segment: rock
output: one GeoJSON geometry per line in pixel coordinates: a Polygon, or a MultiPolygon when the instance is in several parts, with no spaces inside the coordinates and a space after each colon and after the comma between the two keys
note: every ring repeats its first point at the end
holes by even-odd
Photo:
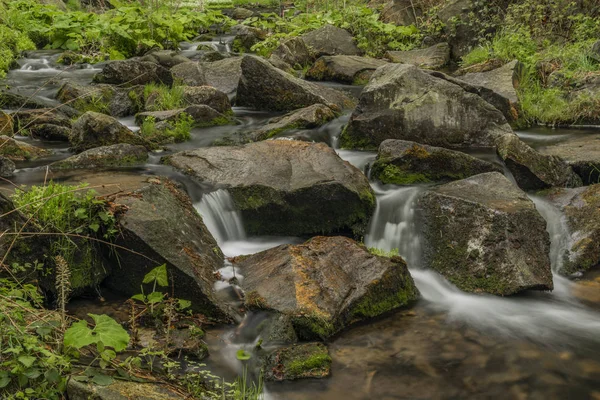
{"type": "Polygon", "coordinates": [[[14,127],[15,131],[39,139],[53,141],[68,141],[71,130],[71,119],[61,112],[57,110],[47,108],[45,109],[36,109],[16,111],[13,115],[15,123],[14,127]]]}
{"type": "Polygon", "coordinates": [[[497,153],[504,162],[513,175],[519,187],[525,190],[537,190],[552,187],[575,187],[583,185],[581,179],[566,162],[555,156],[541,154],[519,139],[516,134],[500,136],[497,141],[497,153]]]}
{"type": "Polygon", "coordinates": [[[199,56],[198,60],[201,62],[211,62],[223,60],[223,59],[228,58],[227,56],[217,51],[211,50],[209,50],[199,56]]]}
{"type": "Polygon", "coordinates": [[[277,117],[269,120],[269,123],[257,131],[249,133],[252,141],[266,140],[284,131],[294,129],[309,129],[321,126],[335,118],[337,114],[330,108],[322,104],[315,104],[308,107],[297,110],[287,114],[281,117],[277,117]]]}
{"type": "MultiPolygon", "coordinates": [[[[297,74],[301,75],[300,71],[296,72],[291,65],[287,63],[277,56],[272,54],[269,58],[268,60],[270,64],[279,69],[283,71],[293,75],[297,74]]],[[[302,76],[297,76],[300,77],[302,76]]]]}
{"type": "Polygon", "coordinates": [[[232,18],[238,20],[243,20],[252,17],[254,14],[254,12],[245,8],[240,7],[237,7],[233,10],[232,14],[232,18]]]}
{"type": "Polygon", "coordinates": [[[562,211],[571,238],[566,245],[566,253],[562,262],[562,266],[558,268],[558,272],[565,275],[569,275],[581,271],[585,271],[600,264],[600,184],[596,184],[586,187],[571,189],[554,189],[546,195],[562,211]]]}
{"type": "Polygon", "coordinates": [[[37,147],[24,142],[18,141],[4,135],[0,136],[0,155],[13,161],[31,160],[49,155],[51,154],[49,150],[37,147]]]}
{"type": "Polygon", "coordinates": [[[374,70],[388,62],[376,59],[357,56],[352,56],[338,55],[336,56],[323,56],[316,61],[312,68],[308,70],[306,75],[308,79],[324,81],[335,81],[345,83],[358,84],[356,85],[364,84],[368,81],[374,70]]]}
{"type": "Polygon", "coordinates": [[[600,134],[591,134],[571,139],[564,142],[544,147],[538,150],[541,154],[545,155],[558,157],[565,161],[571,166],[573,170],[582,180],[585,185],[588,185],[600,182],[600,134]]]}
{"type": "Polygon", "coordinates": [[[514,105],[519,102],[516,90],[519,84],[519,80],[522,72],[523,66],[519,61],[515,60],[499,68],[486,72],[468,73],[459,78],[471,84],[485,87],[496,92],[510,100],[514,105]]]}
{"type": "Polygon", "coordinates": [[[13,161],[3,156],[0,156],[0,177],[5,178],[9,178],[13,176],[14,171],[16,167],[13,161]]]}
{"type": "Polygon", "coordinates": [[[70,400],[123,400],[127,399],[148,400],[181,400],[185,397],[169,387],[170,386],[150,383],[141,383],[124,380],[114,380],[109,386],[102,386],[84,382],[79,382],[74,379],[69,379],[67,385],[67,393],[70,400]]]}
{"type": "Polygon", "coordinates": [[[341,160],[334,150],[324,144],[282,140],[273,140],[254,143],[242,146],[201,148],[191,151],[185,151],[163,158],[164,162],[209,184],[227,187],[233,198],[234,205],[241,211],[247,233],[253,235],[291,235],[298,236],[327,233],[352,231],[357,235],[363,234],[376,204],[373,192],[366,178],[358,169],[341,160]]]}
{"type": "Polygon", "coordinates": [[[252,56],[244,56],[241,64],[242,72],[237,92],[236,105],[247,106],[262,110],[289,111],[319,103],[328,105],[332,104],[340,109],[351,107],[353,101],[341,92],[296,78],[274,67],[265,60],[252,56]]]}
{"type": "Polygon", "coordinates": [[[425,243],[424,266],[435,269],[461,290],[469,292],[483,292],[498,295],[511,295],[528,289],[543,290],[552,290],[553,286],[549,255],[550,242],[545,221],[537,211],[534,204],[527,196],[500,173],[493,172],[446,184],[427,191],[417,202],[425,243]]]}
{"type": "Polygon", "coordinates": [[[145,274],[155,267],[166,263],[170,285],[169,294],[175,297],[192,301],[192,308],[210,318],[220,320],[228,318],[229,310],[217,298],[214,288],[216,270],[223,266],[223,255],[215,240],[207,229],[188,196],[172,182],[165,179],[150,178],[144,186],[132,193],[121,194],[111,199],[117,208],[123,210],[118,216],[118,224],[121,233],[114,243],[123,247],[115,249],[114,257],[118,257],[120,268],[116,267],[106,281],[107,286],[128,296],[138,293],[145,274]]]}
{"type": "Polygon", "coordinates": [[[305,343],[277,349],[266,358],[265,372],[265,379],[271,381],[293,380],[305,378],[323,378],[329,376],[332,362],[327,347],[321,343],[305,343]]]}
{"type": "Polygon", "coordinates": [[[399,257],[390,258],[373,255],[363,246],[348,238],[339,237],[315,237],[300,245],[283,245],[249,256],[234,265],[241,270],[244,277],[241,285],[245,292],[245,303],[247,307],[276,311],[289,317],[300,340],[325,339],[354,323],[367,320],[412,303],[418,298],[418,292],[403,260],[399,257]]]}
{"type": "Polygon", "coordinates": [[[67,82],[59,90],[57,94],[57,100],[64,104],[68,104],[81,112],[92,111],[104,113],[116,117],[123,117],[133,115],[139,111],[140,107],[140,100],[143,96],[144,86],[138,86],[131,88],[123,88],[105,84],[101,84],[93,86],[85,86],[67,82]]]}
{"type": "Polygon", "coordinates": [[[344,148],[356,148],[374,149],[384,140],[389,139],[411,140],[419,143],[443,147],[457,148],[464,147],[494,147],[496,137],[513,132],[501,112],[477,94],[466,91],[459,85],[427,73],[412,65],[404,64],[388,64],[377,69],[363,90],[358,104],[340,138],[340,145],[344,148]]]}
{"type": "Polygon", "coordinates": [[[123,143],[123,144],[140,145],[147,147],[151,147],[147,141],[139,135],[133,132],[114,118],[104,114],[93,112],[85,112],[73,125],[70,140],[73,151],[80,152],[97,147],[123,143]]]}
{"type": "Polygon", "coordinates": [[[242,73],[241,67],[242,57],[233,57],[222,60],[213,62],[202,63],[202,66],[205,77],[205,83],[196,85],[193,86],[207,85],[211,86],[225,93],[230,94],[236,91],[238,86],[238,83],[242,73]]]}
{"type": "Polygon", "coordinates": [[[118,61],[113,61],[104,66],[103,70],[94,76],[93,81],[95,83],[117,84],[128,87],[138,85],[144,85],[150,83],[164,84],[170,87],[173,83],[173,77],[169,70],[153,62],[129,60],[120,60],[118,61]]]}
{"type": "Polygon", "coordinates": [[[600,62],[600,40],[597,40],[592,46],[590,52],[590,57],[597,62],[600,62]]]}
{"type": "Polygon", "coordinates": [[[418,49],[406,51],[389,51],[385,54],[385,58],[395,63],[412,64],[422,68],[435,69],[439,69],[445,66],[450,60],[450,46],[446,43],[440,43],[424,49],[418,49]]]}
{"type": "Polygon", "coordinates": [[[288,64],[293,68],[300,69],[312,63],[314,59],[310,49],[302,38],[298,37],[293,37],[283,41],[272,54],[273,57],[276,57],[288,64]]]}
{"type": "Polygon", "coordinates": [[[143,165],[148,159],[148,153],[145,147],[128,144],[114,144],[114,145],[98,147],[87,150],[81,153],[51,164],[51,169],[66,169],[85,168],[89,169],[96,168],[119,167],[139,165],[143,165]]]}
{"type": "Polygon", "coordinates": [[[242,53],[250,51],[253,46],[258,43],[266,39],[267,35],[267,32],[257,28],[245,25],[240,25],[236,31],[238,31],[233,41],[232,46],[233,51],[242,53]]]}
{"type": "Polygon", "coordinates": [[[387,23],[392,23],[396,25],[403,26],[413,25],[417,23],[417,19],[423,15],[423,10],[421,4],[415,2],[410,0],[393,0],[386,3],[380,14],[380,21],[387,23]]]}
{"type": "Polygon", "coordinates": [[[316,30],[301,35],[301,38],[310,50],[312,55],[313,59],[327,55],[361,55],[362,51],[357,46],[352,35],[346,30],[328,24],[316,30]]]}
{"type": "Polygon", "coordinates": [[[13,128],[13,117],[10,115],[0,110],[0,135],[13,136],[14,133],[13,128]]]}
{"type": "Polygon", "coordinates": [[[234,121],[229,117],[221,113],[206,105],[190,105],[189,107],[174,110],[147,112],[140,113],[136,115],[136,124],[137,122],[140,126],[146,118],[151,117],[157,122],[167,121],[170,122],[175,122],[179,120],[183,114],[189,115],[194,121],[194,126],[199,127],[205,127],[231,124],[234,121]]]}
{"type": "Polygon", "coordinates": [[[386,184],[398,184],[402,185],[422,183],[450,181],[464,179],[474,175],[489,172],[503,172],[501,167],[474,157],[467,154],[438,147],[423,145],[414,142],[392,139],[383,141],[379,148],[377,159],[371,168],[370,176],[386,184]]]}
{"type": "Polygon", "coordinates": [[[54,101],[37,97],[28,97],[6,91],[0,91],[0,108],[7,109],[16,109],[20,110],[27,109],[40,109],[51,108],[64,114],[70,118],[78,117],[81,113],[70,106],[58,104],[54,101]]]}
{"type": "Polygon", "coordinates": [[[191,357],[197,360],[202,360],[209,356],[209,352],[208,347],[202,339],[204,335],[203,331],[199,334],[195,332],[188,327],[171,330],[169,337],[168,355],[174,357],[180,357],[182,356],[191,357]]]}
{"type": "Polygon", "coordinates": [[[68,142],[71,132],[71,128],[63,126],[52,124],[36,124],[27,129],[30,137],[47,141],[61,141],[68,142]]]}
{"type": "Polygon", "coordinates": [[[202,86],[207,84],[204,71],[200,63],[189,61],[191,62],[182,63],[175,66],[171,68],[171,72],[173,79],[176,84],[180,84],[192,86],[202,86]]]}
{"type": "Polygon", "coordinates": [[[267,316],[264,321],[259,327],[259,336],[263,341],[263,345],[269,346],[291,344],[298,342],[298,338],[296,334],[290,317],[276,312],[265,312],[267,316]]]}
{"type": "Polygon", "coordinates": [[[155,63],[160,65],[166,68],[171,68],[179,64],[190,61],[191,60],[182,55],[178,54],[178,52],[171,50],[156,50],[150,52],[140,59],[140,61],[147,61],[155,63]]]}
{"type": "Polygon", "coordinates": [[[231,104],[227,95],[213,87],[209,86],[197,86],[193,87],[184,87],[184,99],[187,103],[195,105],[206,105],[223,114],[232,114],[231,104]]]}

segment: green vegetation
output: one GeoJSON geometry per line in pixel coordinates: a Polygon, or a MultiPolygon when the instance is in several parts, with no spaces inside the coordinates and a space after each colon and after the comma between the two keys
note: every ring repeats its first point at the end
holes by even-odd
{"type": "Polygon", "coordinates": [[[0,79],[5,77],[6,72],[13,64],[22,51],[35,49],[35,45],[26,34],[18,30],[13,29],[10,25],[6,24],[6,6],[0,1],[0,79]]]}
{"type": "Polygon", "coordinates": [[[145,86],[143,95],[145,102],[145,107],[146,111],[157,111],[172,110],[184,107],[185,103],[184,98],[184,86],[175,86],[171,87],[152,83],[145,86]]]}
{"type": "Polygon", "coordinates": [[[391,258],[392,257],[399,257],[399,249],[395,248],[389,251],[386,251],[378,248],[372,247],[368,249],[371,254],[373,254],[379,256],[391,258]]]}
{"type": "Polygon", "coordinates": [[[163,122],[157,123],[153,117],[148,117],[144,119],[140,128],[141,134],[150,141],[157,144],[163,144],[175,142],[182,142],[191,139],[191,130],[194,125],[194,121],[192,117],[185,113],[182,113],[174,123],[170,122],[163,122]]]}

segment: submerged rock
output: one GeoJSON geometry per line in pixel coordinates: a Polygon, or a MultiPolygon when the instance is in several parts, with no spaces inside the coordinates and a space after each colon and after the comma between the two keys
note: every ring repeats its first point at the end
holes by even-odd
{"type": "Polygon", "coordinates": [[[245,304],[250,308],[273,310],[290,317],[299,339],[325,339],[354,323],[376,317],[392,310],[409,305],[418,298],[418,292],[403,260],[399,257],[390,258],[373,255],[363,246],[346,237],[315,237],[300,245],[284,245],[252,255],[235,264],[241,270],[244,277],[241,285],[245,292],[245,304]]]}
{"type": "Polygon", "coordinates": [[[310,79],[322,81],[334,81],[359,85],[364,84],[368,81],[374,70],[383,65],[388,63],[383,60],[357,56],[352,56],[338,55],[336,56],[324,56],[318,59],[312,67],[307,72],[306,76],[310,79]]]}
{"type": "Polygon", "coordinates": [[[0,138],[0,155],[13,161],[31,160],[49,155],[52,153],[48,150],[34,146],[24,142],[18,141],[3,134],[0,138]]]}
{"type": "Polygon", "coordinates": [[[133,132],[114,118],[104,114],[93,112],[85,112],[73,125],[70,140],[73,151],[78,152],[97,147],[123,143],[134,145],[141,145],[147,147],[152,147],[143,137],[133,132]]]}
{"type": "Polygon", "coordinates": [[[143,95],[143,86],[139,86],[131,88],[122,88],[106,84],[101,84],[93,86],[85,86],[67,82],[58,90],[57,99],[62,103],[68,104],[76,109],[83,112],[88,111],[94,111],[104,113],[116,117],[122,117],[132,115],[138,112],[140,108],[140,100],[143,95]]]}
{"type": "Polygon", "coordinates": [[[422,68],[435,69],[439,69],[445,66],[450,60],[450,46],[446,43],[440,43],[424,49],[418,49],[406,51],[388,51],[384,57],[394,63],[412,64],[422,68]]]}
{"type": "Polygon", "coordinates": [[[241,64],[242,72],[237,92],[236,105],[247,106],[262,110],[289,111],[319,103],[334,106],[340,109],[349,108],[353,102],[342,92],[299,79],[276,68],[266,61],[255,56],[244,56],[241,64]]]}
{"type": "Polygon", "coordinates": [[[567,275],[587,270],[600,264],[600,183],[583,188],[569,189],[553,189],[546,196],[555,203],[561,210],[565,217],[566,224],[569,230],[570,239],[567,245],[567,251],[558,272],[567,275]]]}
{"type": "Polygon", "coordinates": [[[513,175],[520,188],[527,190],[536,190],[543,189],[555,186],[560,187],[575,187],[583,185],[581,179],[566,162],[555,156],[541,154],[519,139],[518,135],[513,134],[500,137],[497,141],[497,153],[504,162],[513,175]]]}
{"type": "Polygon", "coordinates": [[[119,167],[142,165],[147,161],[148,157],[147,149],[143,146],[127,144],[114,144],[116,145],[105,146],[93,148],[68,158],[51,164],[50,167],[53,169],[68,169],[85,168],[89,169],[96,168],[119,167]]]}
{"type": "Polygon", "coordinates": [[[454,148],[478,146],[494,147],[496,137],[513,132],[501,112],[477,94],[466,91],[461,86],[428,73],[412,65],[404,64],[388,64],[377,69],[364,89],[360,97],[359,102],[340,138],[340,145],[345,148],[374,148],[387,139],[413,140],[419,143],[437,146],[454,148]]]}
{"type": "Polygon", "coordinates": [[[442,148],[418,144],[414,142],[399,140],[386,140],[380,145],[376,162],[371,166],[371,176],[385,184],[398,184],[402,185],[433,182],[448,181],[463,179],[475,175],[488,172],[503,172],[501,167],[461,152],[442,148]]]}
{"type": "Polygon", "coordinates": [[[231,104],[227,95],[223,92],[211,86],[196,86],[192,87],[184,87],[184,99],[188,104],[201,105],[206,105],[223,114],[232,114],[231,104]]]}
{"type": "Polygon", "coordinates": [[[173,85],[173,77],[169,70],[153,62],[130,60],[120,60],[108,63],[103,70],[94,76],[93,82],[97,83],[116,84],[126,86],[144,85],[150,83],[154,83],[163,84],[169,86],[173,85]]]}
{"type": "Polygon", "coordinates": [[[4,178],[8,178],[12,176],[16,167],[13,161],[3,156],[0,156],[0,177],[4,178]]]}
{"type": "Polygon", "coordinates": [[[293,380],[305,378],[323,378],[329,376],[332,362],[327,347],[321,343],[305,343],[278,349],[270,354],[266,359],[265,372],[266,370],[265,378],[272,381],[293,380]]]}
{"type": "Polygon", "coordinates": [[[344,29],[327,24],[320,28],[302,35],[301,38],[310,50],[312,57],[316,58],[327,55],[361,55],[362,51],[357,46],[352,35],[344,29]]]}
{"type": "Polygon", "coordinates": [[[556,156],[567,162],[582,180],[584,184],[588,185],[600,182],[600,135],[594,134],[570,139],[564,142],[556,144],[539,149],[539,153],[549,156],[556,156]]]}
{"type": "Polygon", "coordinates": [[[116,196],[112,201],[117,209],[122,210],[117,219],[121,234],[117,237],[116,244],[123,247],[114,249],[114,257],[118,257],[119,263],[115,263],[111,276],[107,278],[106,283],[111,288],[129,296],[138,293],[145,274],[161,264],[166,264],[173,294],[169,288],[169,294],[175,297],[192,301],[192,308],[210,318],[221,319],[227,318],[229,311],[217,297],[213,286],[216,280],[215,273],[223,264],[223,255],[217,244],[193,206],[189,197],[171,181],[163,179],[149,178],[147,184],[134,192],[116,196]]]}
{"type": "Polygon", "coordinates": [[[493,172],[446,184],[427,191],[417,202],[425,241],[424,265],[438,271],[461,290],[469,292],[483,292],[498,295],[511,295],[528,289],[541,290],[552,290],[553,286],[549,255],[550,242],[545,221],[537,211],[534,204],[527,196],[500,173],[493,172]]]}
{"type": "Polygon", "coordinates": [[[374,209],[375,198],[367,179],[359,170],[339,158],[335,151],[325,144],[283,140],[270,140],[239,146],[202,148],[190,151],[185,151],[163,158],[164,162],[209,184],[227,187],[237,208],[241,211],[248,234],[275,235],[307,235],[338,232],[353,232],[357,235],[362,235],[374,209]]]}

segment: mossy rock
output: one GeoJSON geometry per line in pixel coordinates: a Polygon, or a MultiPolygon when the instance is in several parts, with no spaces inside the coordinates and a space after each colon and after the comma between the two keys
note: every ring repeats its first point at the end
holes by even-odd
{"type": "Polygon", "coordinates": [[[143,165],[148,159],[148,150],[143,146],[139,146],[127,144],[117,144],[109,146],[104,146],[91,149],[57,162],[51,164],[50,167],[55,170],[58,169],[72,169],[85,168],[89,169],[96,168],[129,167],[139,165],[143,165]]]}
{"type": "Polygon", "coordinates": [[[332,361],[327,348],[323,343],[305,343],[282,348],[275,351],[268,356],[266,360],[266,368],[265,378],[268,380],[280,381],[285,380],[293,380],[307,378],[324,378],[330,375],[332,361]]]}
{"type": "Polygon", "coordinates": [[[14,161],[33,160],[42,157],[50,155],[51,151],[31,145],[27,143],[15,140],[7,136],[0,136],[0,155],[14,161]]]}

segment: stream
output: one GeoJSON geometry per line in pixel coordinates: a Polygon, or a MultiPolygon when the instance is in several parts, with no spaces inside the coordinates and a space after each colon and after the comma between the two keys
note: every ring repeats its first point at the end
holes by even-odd
{"type": "MultiPolygon", "coordinates": [[[[396,248],[407,263],[422,297],[415,306],[349,329],[336,336],[328,344],[333,361],[331,378],[266,384],[267,399],[489,399],[600,399],[600,281],[598,275],[583,277],[596,283],[591,301],[589,287],[558,275],[569,235],[560,211],[542,198],[530,197],[546,221],[551,240],[551,257],[555,288],[553,292],[529,293],[508,298],[463,293],[436,273],[421,267],[421,242],[415,217],[415,201],[425,186],[400,187],[371,182],[377,197],[377,206],[364,239],[366,245],[388,251],[396,248]]],[[[234,112],[240,125],[194,129],[190,141],[171,146],[168,152],[152,153],[146,166],[112,171],[70,171],[47,174],[45,164],[70,156],[66,144],[17,138],[53,150],[53,156],[32,162],[19,162],[13,180],[14,184],[40,184],[49,178],[73,183],[87,181],[93,186],[104,183],[118,183],[124,187],[148,175],[168,176],[182,183],[226,257],[258,252],[285,243],[301,243],[304,237],[253,237],[246,234],[243,220],[226,190],[202,186],[159,162],[160,157],[172,152],[212,145],[212,141],[264,125],[274,114],[235,107],[234,112]]],[[[2,84],[21,94],[37,96],[51,102],[65,79],[88,85],[99,67],[86,65],[76,68],[66,68],[56,65],[56,52],[28,52],[2,84]]],[[[241,371],[234,352],[240,348],[251,348],[259,339],[253,331],[261,314],[247,314],[238,327],[226,326],[208,330],[206,341],[212,354],[205,361],[214,373],[231,380],[241,371]]],[[[278,138],[324,142],[336,149],[338,135],[349,118],[347,114],[319,128],[283,132],[278,138]]],[[[516,133],[533,147],[561,142],[590,132],[585,130],[548,130],[539,128],[516,133]]],[[[337,150],[340,157],[367,173],[369,164],[375,159],[376,152],[337,150]]],[[[182,44],[184,55],[193,59],[198,44],[208,44],[219,51],[229,51],[227,41],[182,44]]],[[[227,262],[220,274],[243,279],[227,262]]],[[[469,154],[495,161],[495,154],[474,150],[469,154]]],[[[330,84],[356,95],[357,87],[330,84]]],[[[132,117],[120,121],[131,128],[136,128],[132,117]]],[[[88,313],[94,302],[81,302],[88,313]]],[[[9,190],[2,183],[0,190],[9,190]]]]}

